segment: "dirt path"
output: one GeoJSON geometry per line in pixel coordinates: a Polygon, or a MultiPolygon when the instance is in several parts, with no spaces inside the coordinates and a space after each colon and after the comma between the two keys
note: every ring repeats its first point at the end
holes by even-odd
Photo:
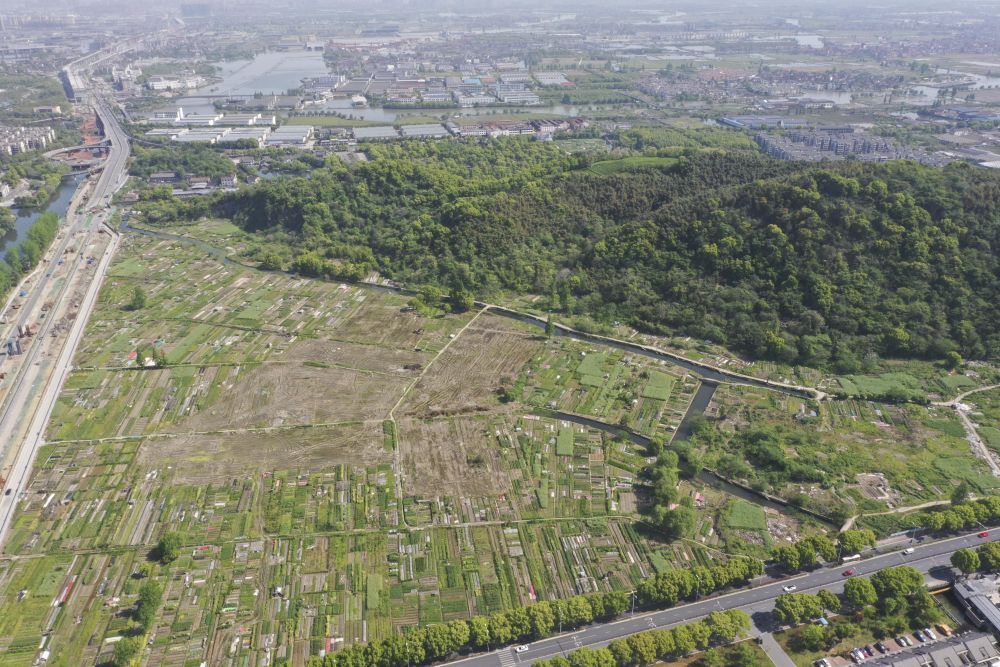
{"type": "Polygon", "coordinates": [[[1000,477],[1000,467],[993,452],[986,446],[976,429],[976,425],[967,414],[967,411],[961,409],[956,405],[955,410],[966,431],[967,438],[976,455],[984,460],[990,468],[992,474],[996,477],[1000,477]]]}
{"type": "Polygon", "coordinates": [[[942,406],[953,407],[958,403],[968,396],[976,393],[1000,388],[1000,384],[991,385],[975,388],[960,394],[950,401],[932,403],[933,405],[942,406]]]}
{"type": "Polygon", "coordinates": [[[937,500],[935,501],[930,501],[911,506],[899,507],[893,509],[880,512],[868,512],[861,514],[852,516],[847,519],[841,528],[841,532],[851,529],[858,518],[865,516],[878,516],[902,513],[924,509],[932,507],[951,504],[951,500],[937,500]]]}
{"type": "Polygon", "coordinates": [[[973,394],[1000,388],[1000,383],[986,386],[975,388],[960,394],[950,401],[934,402],[933,405],[944,407],[950,407],[954,409],[965,430],[967,439],[974,454],[985,461],[989,467],[993,476],[1000,477],[1000,464],[997,460],[997,456],[987,447],[978,433],[976,425],[969,416],[967,411],[962,404],[962,400],[973,394]]]}

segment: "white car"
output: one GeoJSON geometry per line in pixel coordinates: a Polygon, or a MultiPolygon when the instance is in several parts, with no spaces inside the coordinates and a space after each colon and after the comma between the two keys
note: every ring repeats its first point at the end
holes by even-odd
{"type": "Polygon", "coordinates": [[[529,647],[526,645],[521,645],[519,646],[518,646],[514,649],[515,653],[521,653],[525,652],[529,650],[529,647]]]}
{"type": "Polygon", "coordinates": [[[793,585],[787,585],[783,587],[783,591],[787,593],[793,592],[793,591],[797,590],[797,586],[793,585]]]}
{"type": "Polygon", "coordinates": [[[915,552],[915,548],[911,547],[905,548],[902,552],[903,555],[909,555],[915,552]]]}

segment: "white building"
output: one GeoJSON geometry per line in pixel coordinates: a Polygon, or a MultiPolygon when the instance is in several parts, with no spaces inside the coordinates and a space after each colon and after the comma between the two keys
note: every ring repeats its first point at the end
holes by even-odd
{"type": "Polygon", "coordinates": [[[149,77],[145,84],[148,89],[155,91],[186,90],[197,88],[205,84],[206,80],[203,77],[196,75],[177,77],[166,77],[158,75],[149,77]]]}
{"type": "Polygon", "coordinates": [[[480,94],[464,95],[460,93],[456,93],[455,98],[459,105],[460,106],[465,108],[479,106],[489,106],[497,104],[497,98],[490,95],[480,94]]]}
{"type": "Polygon", "coordinates": [[[505,104],[530,105],[536,105],[540,104],[540,99],[538,95],[530,92],[508,92],[506,93],[500,93],[499,96],[500,101],[505,104]]]}
{"type": "Polygon", "coordinates": [[[266,137],[265,142],[267,146],[290,145],[302,145],[307,143],[312,136],[313,130],[313,126],[285,125],[274,130],[266,137]]]}
{"type": "Polygon", "coordinates": [[[177,120],[173,121],[173,124],[179,126],[193,126],[210,127],[216,125],[223,118],[223,114],[191,114],[185,115],[177,120]]]}

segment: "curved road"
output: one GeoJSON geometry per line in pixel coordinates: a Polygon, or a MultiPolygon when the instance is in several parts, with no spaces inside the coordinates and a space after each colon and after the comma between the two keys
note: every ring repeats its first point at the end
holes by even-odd
{"type": "Polygon", "coordinates": [[[783,592],[782,587],[793,583],[799,592],[814,592],[823,587],[833,592],[841,592],[846,577],[842,573],[852,568],[857,576],[868,576],[882,569],[905,564],[947,581],[950,574],[950,555],[957,549],[977,546],[985,542],[1000,540],[1000,531],[992,531],[988,537],[982,539],[975,533],[938,541],[913,544],[916,551],[908,556],[898,552],[870,558],[846,565],[820,569],[790,578],[741,589],[665,610],[627,616],[617,621],[589,626],[530,644],[524,653],[515,653],[511,647],[446,663],[466,667],[512,667],[516,665],[530,665],[536,661],[566,654],[579,647],[601,648],[615,639],[651,629],[666,628],[698,619],[718,610],[740,609],[750,614],[758,631],[773,630],[771,616],[775,598],[783,592]]]}

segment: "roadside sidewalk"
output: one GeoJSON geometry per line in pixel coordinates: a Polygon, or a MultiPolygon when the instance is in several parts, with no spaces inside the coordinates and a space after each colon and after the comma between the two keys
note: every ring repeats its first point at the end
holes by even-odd
{"type": "Polygon", "coordinates": [[[759,636],[761,641],[761,646],[776,667],[796,667],[796,665],[786,653],[774,638],[772,633],[764,633],[759,636]]]}

